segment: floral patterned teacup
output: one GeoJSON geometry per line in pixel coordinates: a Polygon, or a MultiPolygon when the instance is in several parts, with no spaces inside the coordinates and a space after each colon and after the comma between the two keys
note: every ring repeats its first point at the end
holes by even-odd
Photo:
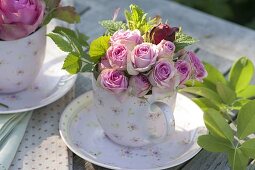
{"type": "Polygon", "coordinates": [[[94,107],[98,120],[106,135],[113,141],[121,145],[132,147],[139,147],[151,144],[159,143],[164,141],[169,140],[169,136],[175,131],[175,122],[174,118],[173,113],[175,107],[176,99],[176,92],[171,97],[167,97],[162,100],[154,100],[151,95],[146,96],[146,98],[140,98],[132,96],[127,96],[123,99],[120,99],[114,95],[97,85],[94,79],[93,81],[93,85],[94,107]]]}

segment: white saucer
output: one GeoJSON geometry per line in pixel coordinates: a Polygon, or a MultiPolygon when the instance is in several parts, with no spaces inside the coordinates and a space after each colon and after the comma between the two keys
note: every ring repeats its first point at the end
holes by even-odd
{"type": "Polygon", "coordinates": [[[5,114],[21,112],[32,110],[42,107],[51,103],[55,101],[60,98],[69,91],[74,84],[76,79],[76,75],[72,76],[67,73],[66,71],[62,70],[63,60],[64,62],[64,56],[60,56],[56,57],[49,54],[47,54],[44,62],[43,67],[36,80],[34,84],[29,88],[21,92],[7,95],[0,94],[0,102],[8,106],[9,108],[0,107],[0,114],[5,114]]]}
{"type": "Polygon", "coordinates": [[[145,169],[154,170],[169,168],[180,164],[188,160],[198,153],[201,148],[197,145],[196,140],[199,135],[207,133],[206,129],[203,122],[203,113],[199,107],[188,98],[180,94],[177,95],[177,101],[176,108],[174,113],[176,121],[176,128],[177,130],[170,141],[148,147],[138,148],[128,148],[114,143],[109,139],[105,135],[97,120],[95,113],[93,113],[92,104],[92,92],[91,91],[82,95],[73,101],[65,110],[62,115],[60,122],[60,133],[62,138],[66,144],[75,154],[88,161],[100,166],[112,169],[132,169],[138,170],[145,169]]]}

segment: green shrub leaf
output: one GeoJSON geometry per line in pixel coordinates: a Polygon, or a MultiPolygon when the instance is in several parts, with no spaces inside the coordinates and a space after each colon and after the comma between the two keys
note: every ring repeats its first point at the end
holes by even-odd
{"type": "Polygon", "coordinates": [[[236,95],[234,91],[226,85],[222,83],[220,83],[220,82],[216,84],[216,88],[218,93],[222,100],[225,104],[229,104],[229,105],[233,103],[236,99],[236,95]]]}
{"type": "Polygon", "coordinates": [[[73,51],[72,47],[69,42],[68,42],[61,36],[53,33],[49,33],[47,36],[51,38],[54,42],[62,51],[67,52],[71,52],[73,51]]]}
{"type": "Polygon", "coordinates": [[[176,47],[175,51],[179,51],[181,49],[185,48],[185,47],[193,44],[197,42],[198,42],[198,40],[188,35],[183,33],[181,27],[177,33],[176,31],[175,39],[174,43],[176,47]]]}
{"type": "Polygon", "coordinates": [[[206,150],[212,152],[226,152],[232,149],[232,145],[230,141],[225,139],[217,138],[211,135],[201,135],[203,136],[199,136],[198,141],[197,140],[198,145],[205,149],[206,150]]]}
{"type": "Polygon", "coordinates": [[[245,153],[243,153],[241,149],[237,148],[229,151],[228,152],[228,161],[232,169],[233,170],[246,170],[246,169],[248,162],[249,158],[248,157],[245,153]]]}
{"type": "Polygon", "coordinates": [[[223,139],[227,139],[228,140],[232,143],[234,138],[233,130],[230,127],[226,121],[220,113],[214,109],[208,109],[204,114],[204,121],[207,128],[213,136],[223,139]]]}
{"type": "Polygon", "coordinates": [[[255,100],[253,101],[251,101],[244,105],[240,110],[238,114],[237,121],[237,136],[241,139],[242,139],[255,132],[255,100]]]}
{"type": "Polygon", "coordinates": [[[246,141],[242,144],[240,148],[241,150],[242,151],[248,156],[251,158],[255,159],[255,138],[251,139],[247,141],[246,141]]]}
{"type": "Polygon", "coordinates": [[[96,62],[97,61],[106,54],[106,52],[108,49],[110,45],[109,43],[110,37],[111,36],[102,36],[92,41],[91,46],[90,44],[89,54],[92,60],[96,62]]]}
{"type": "Polygon", "coordinates": [[[220,106],[221,102],[222,102],[220,96],[218,94],[211,90],[207,88],[203,87],[186,87],[188,88],[181,89],[180,92],[185,92],[193,94],[200,96],[201,96],[208,99],[215,104],[215,105],[220,106]]]}
{"type": "Polygon", "coordinates": [[[201,97],[203,98],[192,98],[192,99],[201,109],[206,110],[209,108],[213,108],[217,110],[220,108],[214,104],[214,103],[209,100],[210,99],[205,98],[201,97]]]}
{"type": "Polygon", "coordinates": [[[237,95],[238,97],[247,98],[255,97],[255,85],[249,85],[247,88],[237,93],[237,95]]]}
{"type": "Polygon", "coordinates": [[[74,53],[69,53],[69,54],[66,58],[64,62],[64,64],[62,68],[69,72],[71,74],[75,74],[79,72],[81,68],[82,63],[79,57],[80,56],[74,53]]]}
{"type": "Polygon", "coordinates": [[[108,35],[112,35],[117,31],[121,29],[126,29],[126,24],[121,21],[106,20],[102,20],[104,21],[99,22],[100,25],[106,29],[106,30],[105,34],[108,35]]]}
{"type": "Polygon", "coordinates": [[[251,60],[250,60],[246,57],[241,57],[240,59],[235,62],[230,71],[229,78],[230,83],[231,87],[235,90],[236,93],[238,93],[243,90],[247,88],[249,85],[253,77],[254,71],[254,66],[251,60]]]}

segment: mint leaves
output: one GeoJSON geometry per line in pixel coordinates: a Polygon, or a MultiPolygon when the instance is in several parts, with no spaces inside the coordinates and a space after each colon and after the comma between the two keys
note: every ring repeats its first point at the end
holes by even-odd
{"type": "Polygon", "coordinates": [[[131,4],[130,7],[130,11],[126,10],[125,11],[125,15],[127,22],[128,27],[130,30],[134,30],[136,29],[140,30],[142,35],[146,33],[152,29],[156,21],[156,17],[155,19],[147,19],[147,13],[146,13],[139,7],[137,5],[131,4]]]}
{"type": "Polygon", "coordinates": [[[210,133],[207,135],[200,136],[198,139],[198,144],[205,149],[211,152],[223,152],[227,154],[229,164],[233,170],[245,170],[249,159],[255,159],[255,138],[249,135],[255,133],[255,85],[250,84],[251,80],[254,75],[254,64],[246,57],[242,57],[234,63],[229,74],[228,79],[225,79],[221,72],[211,65],[206,62],[205,66],[208,73],[208,77],[204,79],[204,83],[196,82],[187,84],[187,86],[191,86],[194,84],[195,87],[187,87],[181,91],[190,93],[200,97],[192,99],[204,110],[204,121],[206,126],[210,133]],[[229,121],[232,125],[233,129],[228,124],[229,121]],[[237,118],[235,117],[234,112],[237,112],[237,118]]]}
{"type": "Polygon", "coordinates": [[[126,24],[121,21],[106,20],[102,20],[104,21],[99,22],[100,25],[106,29],[105,35],[112,35],[117,31],[121,29],[126,29],[126,24]]]}
{"type": "Polygon", "coordinates": [[[110,36],[102,36],[98,38],[94,40],[93,40],[90,46],[89,53],[90,56],[92,61],[96,62],[102,57],[105,55],[107,50],[110,46],[110,36]]]}
{"type": "Polygon", "coordinates": [[[182,27],[181,29],[180,27],[178,32],[176,32],[175,39],[174,43],[176,47],[176,51],[179,51],[181,49],[185,48],[185,47],[193,44],[197,42],[199,40],[197,40],[192,37],[188,35],[183,33],[182,31],[182,27]]]}
{"type": "Polygon", "coordinates": [[[87,50],[89,46],[88,41],[87,43],[88,38],[87,36],[77,31],[76,32],[67,28],[61,27],[56,27],[53,31],[53,33],[50,33],[46,36],[49,36],[61,50],[68,53],[63,65],[63,69],[64,69],[71,74],[75,74],[81,71],[82,70],[92,71],[95,65],[96,64],[92,61],[90,59],[85,52],[85,50],[87,50]]]}

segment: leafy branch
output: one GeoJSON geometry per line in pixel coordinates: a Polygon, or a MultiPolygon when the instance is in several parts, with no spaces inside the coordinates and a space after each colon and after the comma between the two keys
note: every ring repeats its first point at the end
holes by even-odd
{"type": "Polygon", "coordinates": [[[198,140],[198,144],[205,149],[212,152],[223,152],[227,154],[229,163],[233,170],[239,170],[246,169],[246,167],[250,158],[255,159],[255,138],[251,138],[250,134],[255,133],[255,100],[253,100],[255,96],[255,86],[250,84],[254,73],[254,64],[246,57],[242,57],[235,62],[231,68],[228,79],[225,79],[221,72],[211,65],[207,63],[205,63],[206,70],[208,71],[208,77],[204,79],[204,84],[196,81],[187,83],[187,88],[180,90],[183,92],[187,92],[200,97],[192,99],[205,111],[204,118],[205,124],[210,133],[207,135],[200,136],[198,140]],[[227,123],[229,123],[237,129],[235,132],[227,123]],[[236,117],[236,113],[238,113],[236,117]]]}
{"type": "Polygon", "coordinates": [[[80,22],[80,17],[78,13],[76,12],[74,7],[68,6],[61,6],[59,5],[61,0],[44,0],[46,5],[46,8],[44,20],[42,25],[46,25],[54,18],[64,21],[71,24],[80,22]]]}
{"type": "Polygon", "coordinates": [[[92,72],[95,66],[95,63],[93,62],[85,51],[89,49],[89,45],[87,41],[89,38],[85,35],[81,33],[78,31],[74,31],[67,28],[61,27],[56,27],[53,31],[53,32],[48,34],[48,35],[61,50],[68,53],[62,68],[64,69],[71,74],[75,74],[81,71],[85,71],[92,72]]]}

